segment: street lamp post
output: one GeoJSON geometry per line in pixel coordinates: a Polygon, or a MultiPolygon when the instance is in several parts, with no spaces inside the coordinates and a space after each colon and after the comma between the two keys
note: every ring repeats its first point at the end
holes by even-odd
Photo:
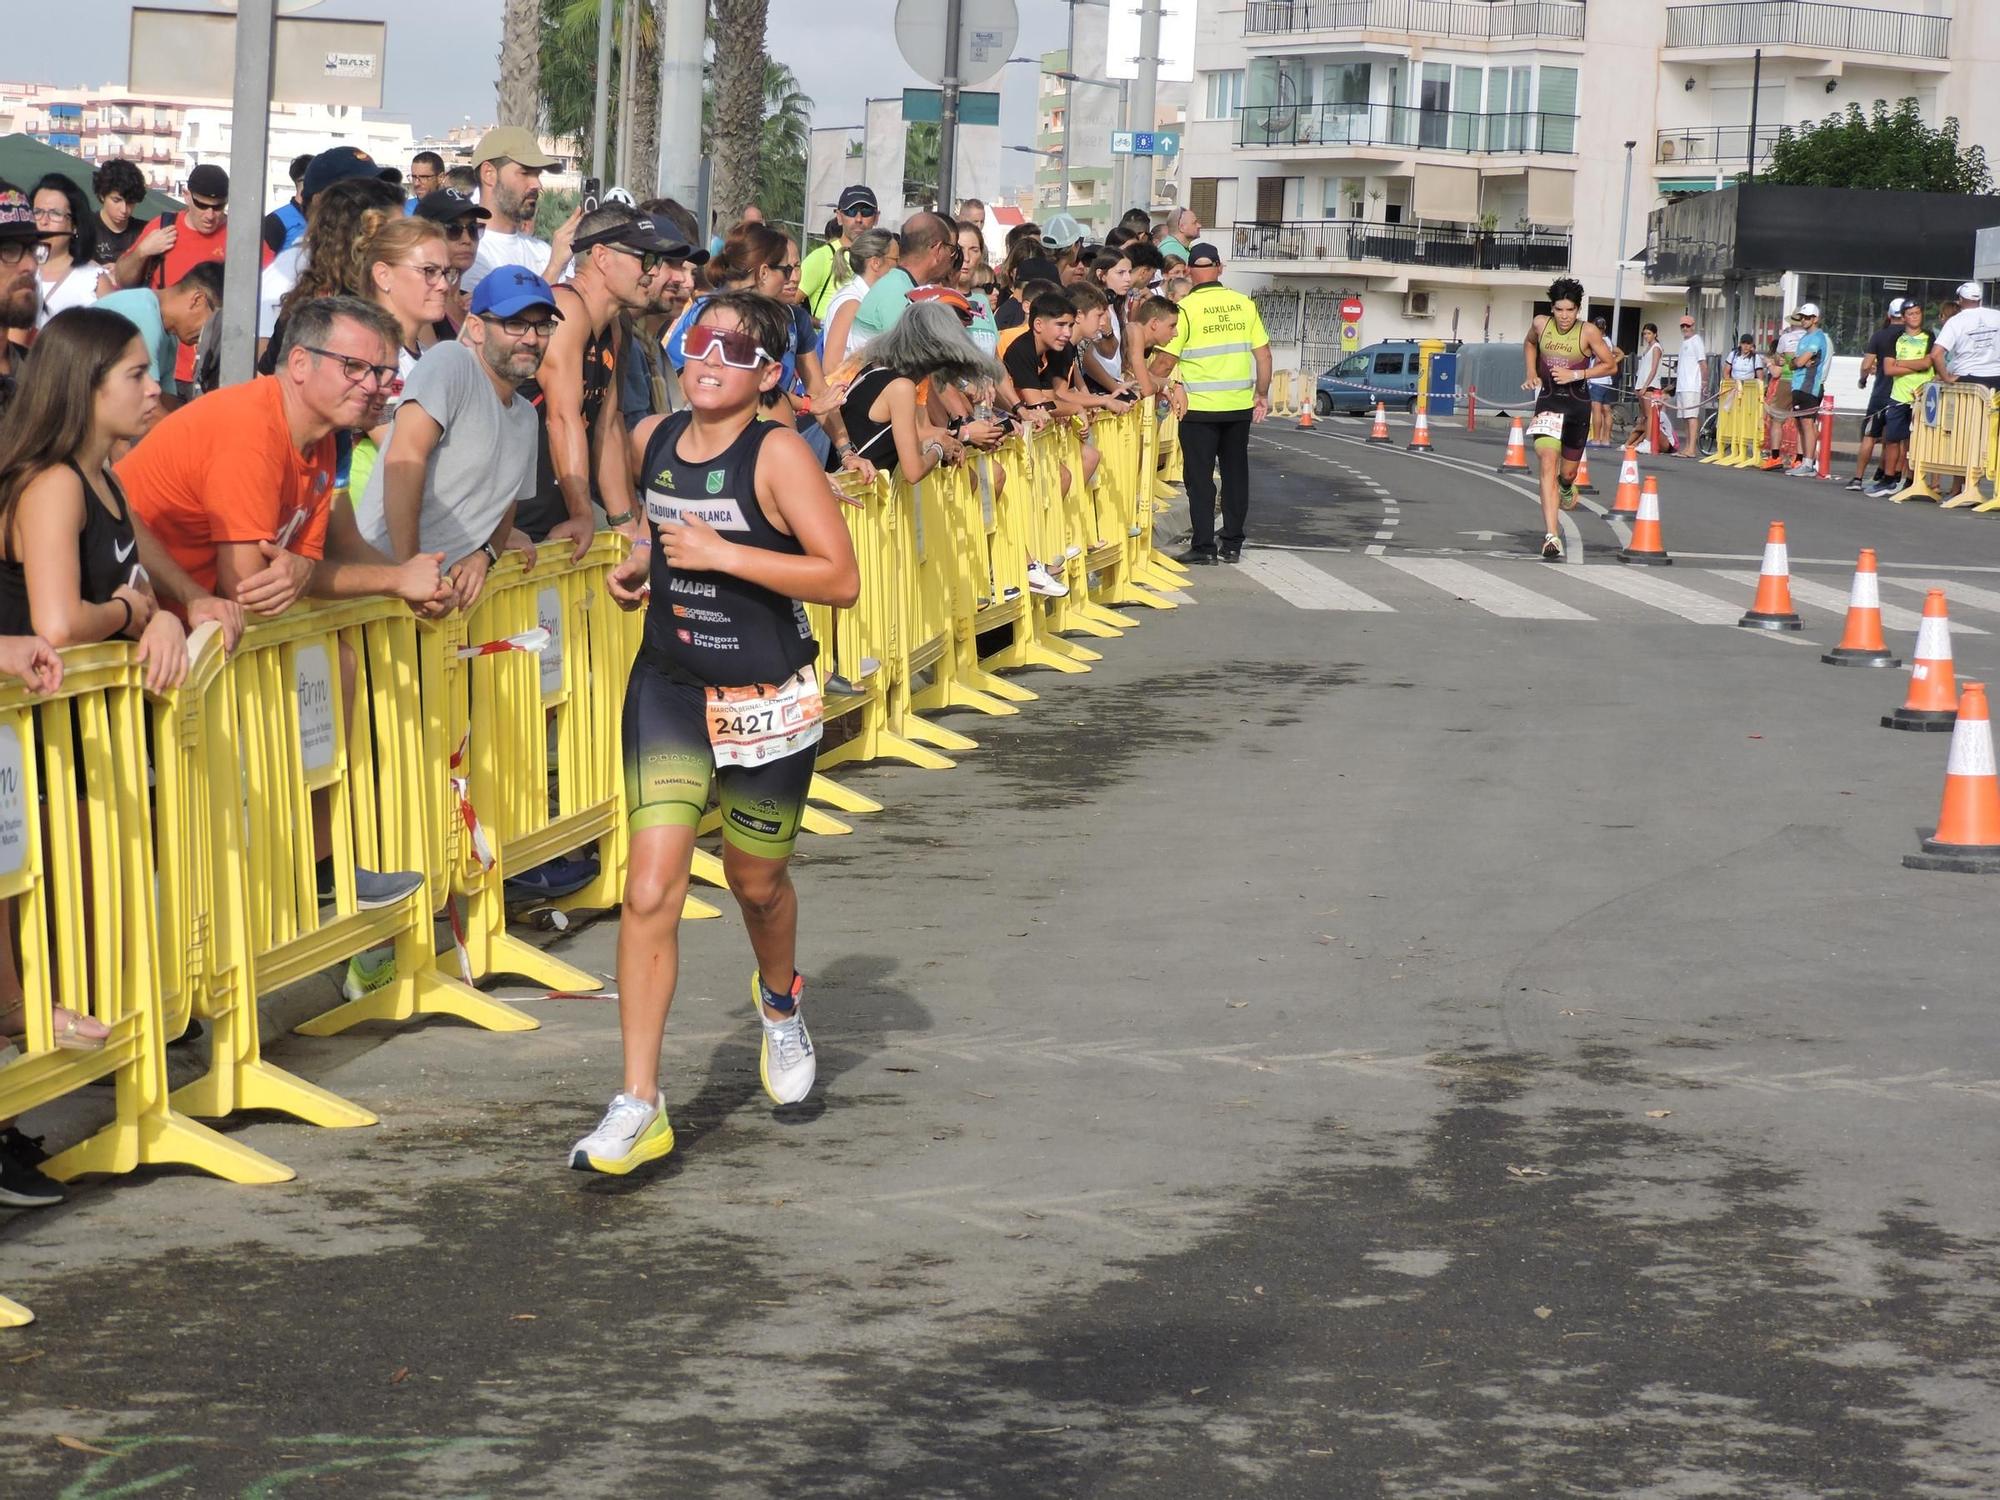
{"type": "Polygon", "coordinates": [[[1619,325],[1622,313],[1622,284],[1626,259],[1626,236],[1629,219],[1629,203],[1636,141],[1628,141],[1623,144],[1626,154],[1618,240],[1618,255],[1614,275],[1614,304],[1611,327],[1611,343],[1617,344],[1619,337],[1619,325]]]}

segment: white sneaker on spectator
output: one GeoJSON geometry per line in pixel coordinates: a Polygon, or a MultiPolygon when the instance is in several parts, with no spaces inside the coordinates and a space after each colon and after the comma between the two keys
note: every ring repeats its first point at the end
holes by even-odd
{"type": "Polygon", "coordinates": [[[1045,597],[1065,597],[1069,592],[1068,585],[1059,580],[1041,562],[1031,562],[1027,571],[1030,593],[1045,597]]]}

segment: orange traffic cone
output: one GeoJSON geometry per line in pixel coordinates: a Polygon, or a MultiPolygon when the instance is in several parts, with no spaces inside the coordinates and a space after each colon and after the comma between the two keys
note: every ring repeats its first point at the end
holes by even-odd
{"type": "Polygon", "coordinates": [[[1498,472],[1525,471],[1528,467],[1523,425],[1520,417],[1513,419],[1502,464],[1498,468],[1498,472]]]}
{"type": "Polygon", "coordinates": [[[1385,404],[1378,400],[1373,425],[1367,441],[1374,443],[1387,443],[1392,441],[1386,415],[1385,404]]]}
{"type": "Polygon", "coordinates": [[[1647,476],[1644,481],[1631,543],[1617,554],[1622,562],[1652,565],[1671,565],[1674,560],[1664,549],[1660,518],[1658,487],[1655,477],[1647,476]]]}
{"type": "Polygon", "coordinates": [[[1414,429],[1411,441],[1407,445],[1407,451],[1428,453],[1432,451],[1432,443],[1429,430],[1426,411],[1420,407],[1416,412],[1414,429]]]}
{"type": "Polygon", "coordinates": [[[1573,485],[1574,490],[1579,494],[1594,495],[1598,492],[1590,478],[1588,454],[1587,450],[1580,459],[1573,485]]]}
{"type": "Polygon", "coordinates": [[[1775,630],[1802,630],[1803,622],[1793,609],[1789,587],[1788,552],[1784,522],[1774,521],[1770,523],[1761,565],[1757,590],[1751,610],[1738,620],[1739,626],[1775,630]]]}
{"type": "Polygon", "coordinates": [[[1297,424],[1297,430],[1304,431],[1312,431],[1315,425],[1314,412],[1314,399],[1308,399],[1302,404],[1297,424]]]}
{"type": "Polygon", "coordinates": [[[1876,556],[1873,549],[1863,548],[1859,554],[1843,636],[1839,644],[1821,658],[1823,663],[1854,666],[1898,667],[1902,662],[1890,653],[1884,641],[1878,589],[1876,556]]]}
{"type": "Polygon", "coordinates": [[[1940,589],[1928,590],[1914,653],[1911,688],[1904,705],[1880,721],[1884,727],[1921,732],[1942,732],[1955,724],[1958,707],[1945,593],[1940,589]]]}
{"type": "Polygon", "coordinates": [[[1608,514],[1613,516],[1636,517],[1639,508],[1640,478],[1635,448],[1628,446],[1624,451],[1614,503],[1608,514]]]}
{"type": "Polygon", "coordinates": [[[2000,873],[2000,792],[1985,689],[1979,682],[1967,681],[1959,700],[1937,828],[1921,842],[1922,853],[1903,857],[1907,868],[1965,873],[2000,873]]]}

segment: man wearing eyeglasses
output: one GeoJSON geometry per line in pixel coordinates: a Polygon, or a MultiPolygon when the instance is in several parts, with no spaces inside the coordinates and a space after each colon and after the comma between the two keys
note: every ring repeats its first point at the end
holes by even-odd
{"type": "Polygon", "coordinates": [[[517,509],[516,524],[532,541],[566,541],[579,561],[597,531],[593,505],[600,503],[613,527],[632,527],[634,487],[629,477],[624,424],[618,401],[622,313],[646,311],[653,281],[669,264],[687,262],[693,247],[665,232],[652,219],[623,204],[607,203],[582,218],[576,229],[574,273],[555,293],[562,320],[550,341],[536,383],[547,440],[547,479],[534,498],[517,509]]]}
{"type": "Polygon", "coordinates": [[[22,352],[5,335],[7,330],[33,330],[40,305],[36,260],[33,252],[40,235],[26,194],[0,181],[0,414],[4,412],[14,392],[22,352]]]}
{"type": "MultiPolygon", "coordinates": [[[[225,259],[227,236],[227,204],[230,187],[228,175],[218,164],[206,163],[194,167],[187,178],[185,209],[153,219],[111,270],[120,288],[132,288],[144,284],[158,291],[177,285],[196,264],[225,259]]],[[[179,352],[171,378],[182,394],[191,394],[195,373],[195,348],[185,344],[179,352]]],[[[269,266],[273,255],[268,246],[260,245],[261,265],[269,266]]]]}
{"type": "Polygon", "coordinates": [[[862,232],[875,227],[879,220],[879,210],[873,190],[863,185],[853,185],[843,189],[836,205],[835,218],[839,226],[839,243],[823,242],[807,254],[800,267],[800,291],[804,303],[816,318],[824,318],[826,305],[838,289],[836,249],[846,250],[862,232]]]}
{"type": "Polygon", "coordinates": [[[553,292],[543,279],[522,267],[504,267],[483,280],[473,296],[471,314],[458,341],[437,343],[417,361],[404,386],[385,448],[355,508],[362,537],[392,557],[406,560],[422,552],[443,555],[456,608],[470,609],[482,592],[488,570],[511,545],[533,561],[533,544],[513,527],[515,506],[536,494],[537,423],[532,403],[519,389],[534,378],[561,319],[553,292]]]}

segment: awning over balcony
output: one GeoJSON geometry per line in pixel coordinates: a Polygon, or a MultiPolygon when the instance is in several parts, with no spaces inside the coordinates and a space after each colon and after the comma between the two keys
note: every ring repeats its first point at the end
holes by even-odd
{"type": "Polygon", "coordinates": [[[1413,211],[1418,220],[1472,223],[1480,219],[1479,192],[1480,172],[1475,168],[1418,164],[1414,174],[1413,211]]]}
{"type": "Polygon", "coordinates": [[[1527,219],[1539,225],[1569,227],[1573,225],[1574,207],[1574,173],[1546,169],[1530,168],[1527,173],[1528,183],[1527,219]]]}

